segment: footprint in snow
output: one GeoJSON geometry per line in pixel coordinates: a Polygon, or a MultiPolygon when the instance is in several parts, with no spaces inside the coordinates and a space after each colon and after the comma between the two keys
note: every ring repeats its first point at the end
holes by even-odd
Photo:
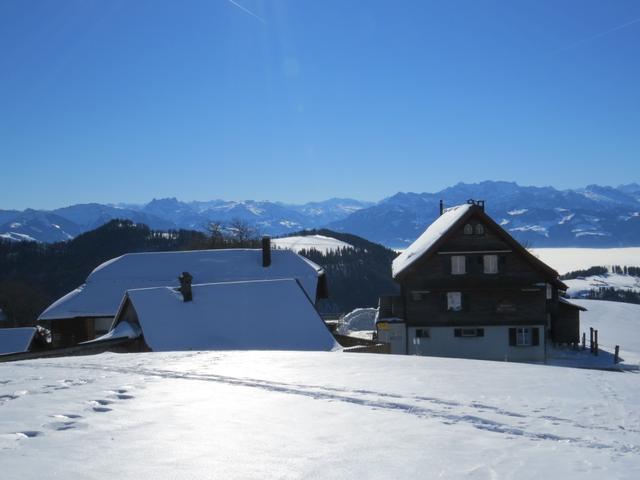
{"type": "Polygon", "coordinates": [[[43,435],[43,432],[37,431],[23,431],[19,432],[15,432],[15,436],[16,435],[22,438],[32,438],[37,437],[43,435]]]}
{"type": "Polygon", "coordinates": [[[112,411],[112,409],[105,407],[99,407],[95,406],[97,407],[93,407],[93,411],[100,413],[105,413],[111,411],[112,411]]]}

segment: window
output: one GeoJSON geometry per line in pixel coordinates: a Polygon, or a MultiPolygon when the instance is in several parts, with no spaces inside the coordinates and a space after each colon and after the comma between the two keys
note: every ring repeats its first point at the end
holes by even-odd
{"type": "Polygon", "coordinates": [[[447,292],[447,310],[452,311],[462,311],[462,299],[461,292],[447,292]]]}
{"type": "Polygon", "coordinates": [[[546,286],[546,299],[550,299],[549,300],[553,298],[553,292],[552,285],[547,283],[546,286]]]}
{"type": "Polygon", "coordinates": [[[451,273],[457,275],[466,273],[466,256],[454,255],[451,258],[451,273]]]}
{"type": "Polygon", "coordinates": [[[477,224],[475,227],[475,231],[476,235],[484,235],[484,226],[481,224],[477,224]]]}
{"type": "Polygon", "coordinates": [[[531,328],[516,328],[516,346],[527,346],[531,345],[531,328]]]}
{"type": "Polygon", "coordinates": [[[473,233],[473,228],[471,224],[466,224],[464,227],[464,234],[467,235],[472,235],[473,233]]]}
{"type": "Polygon", "coordinates": [[[540,343],[540,329],[536,327],[520,327],[516,328],[509,328],[509,344],[512,346],[538,346],[540,343]]]}
{"type": "Polygon", "coordinates": [[[494,274],[498,273],[498,255],[483,255],[484,269],[484,274],[494,274]]]}
{"type": "Polygon", "coordinates": [[[417,338],[430,338],[430,334],[429,329],[416,329],[415,336],[417,338]]]}
{"type": "Polygon", "coordinates": [[[484,337],[484,328],[455,328],[454,331],[454,337],[484,337]]]}

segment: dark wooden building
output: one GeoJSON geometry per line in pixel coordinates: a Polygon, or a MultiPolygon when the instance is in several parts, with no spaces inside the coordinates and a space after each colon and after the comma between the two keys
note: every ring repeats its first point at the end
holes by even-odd
{"type": "Polygon", "coordinates": [[[529,252],[485,213],[483,201],[469,203],[443,210],[439,218],[406,250],[393,262],[393,277],[401,286],[400,299],[381,298],[378,326],[378,339],[392,343],[392,353],[396,353],[521,361],[544,361],[546,340],[563,343],[578,342],[579,333],[579,307],[560,297],[567,287],[558,277],[558,273],[529,252]]]}

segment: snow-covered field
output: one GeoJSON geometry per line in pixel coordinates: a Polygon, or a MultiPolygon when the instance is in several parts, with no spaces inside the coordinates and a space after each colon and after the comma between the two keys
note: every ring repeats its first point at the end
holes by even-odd
{"type": "Polygon", "coordinates": [[[275,238],[270,241],[278,248],[287,249],[299,252],[304,249],[315,249],[325,254],[327,253],[345,248],[349,249],[353,249],[352,245],[346,242],[333,238],[321,235],[311,235],[307,236],[294,236],[282,238],[275,238]]]}
{"type": "Polygon", "coordinates": [[[640,266],[640,247],[629,247],[626,248],[534,248],[530,251],[543,261],[562,274],[572,271],[588,268],[592,266],[609,266],[613,265],[630,266],[640,266]]]}
{"type": "Polygon", "coordinates": [[[380,479],[397,478],[640,479],[640,377],[636,374],[509,363],[419,357],[346,353],[272,352],[177,353],[115,354],[0,364],[0,462],[3,478],[151,478],[156,479],[231,478],[380,479]]]}
{"type": "Polygon", "coordinates": [[[612,353],[616,345],[620,345],[620,355],[626,364],[640,366],[640,305],[627,303],[595,300],[582,300],[572,299],[571,301],[588,309],[586,312],[581,312],[580,316],[581,330],[587,333],[587,343],[589,336],[589,327],[599,330],[599,343],[600,347],[612,353]]]}
{"type": "Polygon", "coordinates": [[[567,293],[572,297],[580,296],[580,294],[594,289],[611,287],[617,289],[640,292],[640,277],[630,276],[632,275],[614,274],[611,273],[603,275],[596,275],[563,281],[569,286],[567,293]]]}

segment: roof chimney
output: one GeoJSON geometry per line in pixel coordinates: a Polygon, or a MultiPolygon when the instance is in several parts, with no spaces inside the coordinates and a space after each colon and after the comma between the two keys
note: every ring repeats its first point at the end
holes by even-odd
{"type": "Polygon", "coordinates": [[[263,267],[269,267],[271,264],[271,251],[270,236],[262,236],[262,263],[263,267]]]}
{"type": "Polygon", "coordinates": [[[183,296],[183,301],[186,302],[192,301],[193,297],[192,292],[192,282],[193,276],[188,272],[183,272],[178,278],[181,285],[179,289],[183,296]]]}
{"type": "Polygon", "coordinates": [[[439,211],[440,217],[444,212],[444,204],[442,199],[440,199],[439,204],[439,211]]]}

